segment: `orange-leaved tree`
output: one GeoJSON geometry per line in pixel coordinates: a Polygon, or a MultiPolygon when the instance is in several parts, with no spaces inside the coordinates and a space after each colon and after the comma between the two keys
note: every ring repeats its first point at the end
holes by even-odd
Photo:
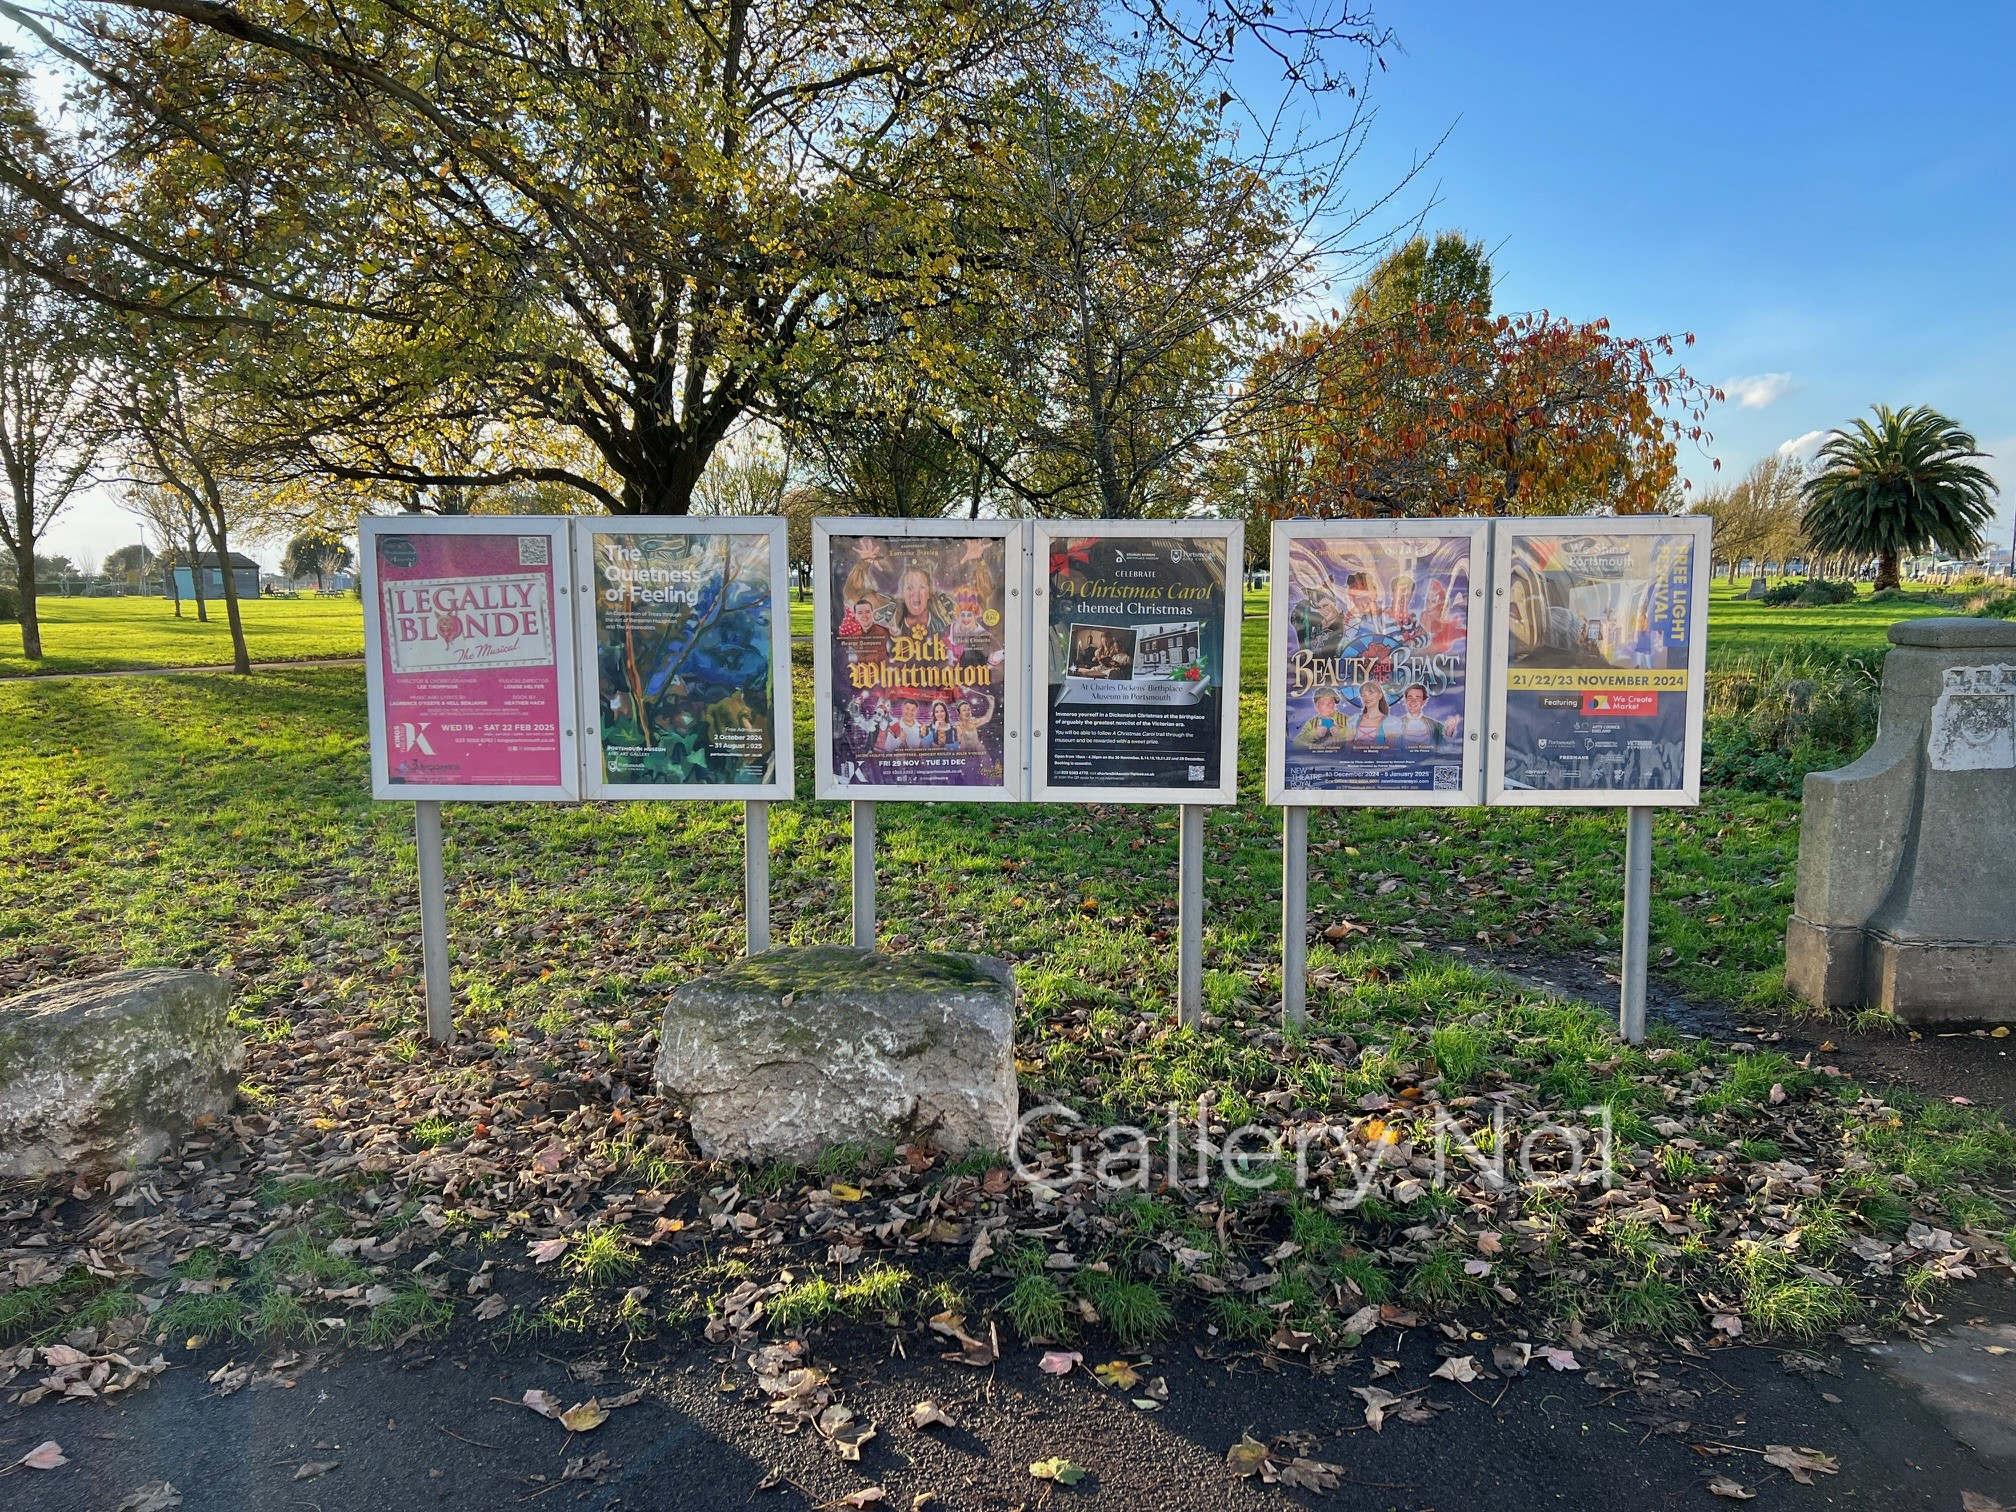
{"type": "Polygon", "coordinates": [[[1688,374],[1676,354],[1693,336],[1622,337],[1604,319],[1578,323],[1546,312],[1492,313],[1488,266],[1477,244],[1446,234],[1432,245],[1416,240],[1386,259],[1354,294],[1347,312],[1287,337],[1268,358],[1300,444],[1293,512],[1330,516],[1467,515],[1654,511],[1674,498],[1679,443],[1706,444],[1708,408],[1721,394],[1688,374]]]}

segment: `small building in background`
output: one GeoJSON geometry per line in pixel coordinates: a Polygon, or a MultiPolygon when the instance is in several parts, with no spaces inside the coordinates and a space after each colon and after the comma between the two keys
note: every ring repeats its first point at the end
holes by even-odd
{"type": "MultiPolygon", "coordinates": [[[[237,596],[243,599],[260,597],[260,567],[253,559],[235,551],[228,554],[229,569],[234,579],[237,596]]],[[[196,556],[196,570],[202,573],[203,595],[208,601],[220,600],[224,595],[223,569],[216,552],[202,552],[196,556]]],[[[178,565],[173,570],[163,588],[163,597],[188,601],[197,597],[190,566],[178,565]]]]}

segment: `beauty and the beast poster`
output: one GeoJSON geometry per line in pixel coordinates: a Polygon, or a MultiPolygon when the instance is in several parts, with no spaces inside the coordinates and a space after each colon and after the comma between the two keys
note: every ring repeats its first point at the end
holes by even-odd
{"type": "Polygon", "coordinates": [[[601,779],[606,784],[675,787],[737,787],[772,783],[777,777],[777,738],[773,692],[773,596],[770,537],[757,532],[595,532],[591,554],[601,779]]]}
{"type": "Polygon", "coordinates": [[[1290,791],[1453,791],[1462,788],[1465,708],[1470,662],[1469,589],[1472,570],[1470,536],[1426,533],[1407,537],[1305,537],[1291,540],[1285,563],[1276,563],[1276,591],[1288,595],[1281,706],[1284,787],[1290,791]]]}
{"type": "Polygon", "coordinates": [[[911,786],[926,789],[997,789],[1005,783],[1006,647],[1004,618],[1009,544],[998,534],[966,536],[836,535],[829,538],[825,636],[829,636],[830,769],[835,787],[911,786]]]}

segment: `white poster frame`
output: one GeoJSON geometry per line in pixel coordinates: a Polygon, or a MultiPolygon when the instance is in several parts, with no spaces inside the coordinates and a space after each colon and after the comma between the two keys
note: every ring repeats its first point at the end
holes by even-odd
{"type": "Polygon", "coordinates": [[[708,516],[580,516],[573,520],[577,659],[580,695],[581,792],[589,799],[777,801],[794,797],[791,650],[787,524],[782,518],[708,516]],[[598,536],[764,536],[769,544],[771,716],[775,751],[775,779],[765,783],[648,783],[608,781],[604,775],[595,591],[595,541],[598,536]]]}
{"type": "Polygon", "coordinates": [[[1033,596],[1030,613],[1031,641],[1031,794],[1036,802],[1236,805],[1240,680],[1240,634],[1244,608],[1243,522],[1199,519],[1126,520],[1036,520],[1031,548],[1033,596]],[[1218,782],[1215,786],[1097,787],[1052,784],[1047,777],[1049,692],[1050,542],[1077,536],[1222,541],[1225,545],[1226,601],[1221,636],[1224,657],[1218,782]]]}
{"type": "Polygon", "coordinates": [[[818,517],[813,520],[815,798],[859,801],[1016,803],[1027,800],[1025,749],[1028,665],[1028,523],[1014,520],[907,519],[883,517],[818,517]],[[830,554],[832,538],[858,536],[892,539],[999,539],[1004,542],[1001,712],[1003,720],[1003,780],[1000,784],[966,785],[878,783],[844,784],[838,781],[831,762],[834,709],[831,690],[833,624],[830,554]]]}
{"type": "Polygon", "coordinates": [[[394,515],[364,517],[359,525],[358,564],[363,615],[371,790],[373,799],[395,801],[517,801],[572,802],[580,798],[579,715],[574,634],[572,537],[567,516],[446,516],[394,515]],[[383,668],[382,606],[376,548],[380,537],[393,535],[497,535],[544,536],[548,541],[555,600],[551,607],[556,677],[557,714],[560,724],[560,779],[555,785],[517,784],[394,783],[391,779],[383,668]]]}
{"type": "Polygon", "coordinates": [[[1683,807],[1699,803],[1706,676],[1709,602],[1708,579],[1712,521],[1702,516],[1634,515],[1509,518],[1495,521],[1492,548],[1493,615],[1489,668],[1491,684],[1490,751],[1486,767],[1486,804],[1507,807],[1683,807]],[[1509,602],[1515,543],[1522,539],[1582,535],[1658,536],[1679,535],[1691,537],[1693,597],[1689,607],[1688,682],[1685,707],[1684,782],[1679,788],[1652,789],[1598,788],[1570,790],[1509,789],[1505,783],[1505,729],[1511,616],[1509,602]]]}
{"type": "Polygon", "coordinates": [[[1276,520],[1271,530],[1267,656],[1265,801],[1272,806],[1333,807],[1471,807],[1483,803],[1485,734],[1490,661],[1491,521],[1473,517],[1413,517],[1375,520],[1276,520]],[[1469,548],[1466,675],[1463,705],[1464,738],[1460,787],[1448,791],[1387,789],[1311,790],[1287,788],[1285,778],[1286,637],[1289,613],[1286,568],[1289,547],[1296,541],[1337,539],[1381,541],[1467,537],[1469,548]]]}

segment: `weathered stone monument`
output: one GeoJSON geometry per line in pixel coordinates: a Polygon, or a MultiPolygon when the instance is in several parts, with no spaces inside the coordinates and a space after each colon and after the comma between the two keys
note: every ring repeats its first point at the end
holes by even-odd
{"type": "Polygon", "coordinates": [[[228,1023],[229,989],[220,977],[196,971],[131,970],[45,987],[0,1004],[0,1177],[34,1178],[106,1171],[156,1160],[203,1117],[224,1112],[234,1099],[245,1049],[228,1023]]]}
{"type": "Polygon", "coordinates": [[[1930,618],[1893,624],[1883,670],[1878,735],[1872,748],[1849,766],[1805,779],[1795,908],[1787,933],[1787,989],[1820,1007],[1879,1007],[1911,1022],[2016,1022],[2016,623],[1974,618],[1930,618]]]}
{"type": "Polygon", "coordinates": [[[1007,1150],[1018,1113],[1013,1053],[1014,987],[1006,964],[990,958],[933,952],[891,956],[850,947],[769,950],[675,989],[666,1003],[654,1076],[657,1091],[684,1104],[699,1148],[709,1158],[808,1160],[829,1145],[917,1134],[948,1153],[1007,1150]]]}

